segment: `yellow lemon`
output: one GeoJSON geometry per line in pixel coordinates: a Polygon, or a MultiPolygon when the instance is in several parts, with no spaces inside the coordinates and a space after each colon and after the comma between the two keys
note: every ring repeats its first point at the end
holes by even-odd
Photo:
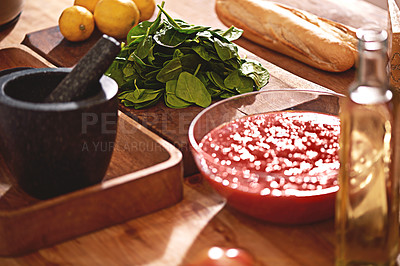
{"type": "Polygon", "coordinates": [[[65,9],[62,13],[59,18],[59,28],[61,33],[67,40],[75,42],[78,41],[82,41],[88,39],[94,30],[95,24],[93,15],[90,11],[83,7],[79,6],[73,6],[65,9]]]}
{"type": "Polygon", "coordinates": [[[133,0],[99,0],[95,8],[94,15],[95,22],[99,30],[103,33],[115,38],[119,39],[126,38],[127,35],[130,29],[138,24],[140,16],[139,10],[133,0]]]}
{"type": "Polygon", "coordinates": [[[152,16],[154,12],[156,5],[155,0],[133,0],[137,6],[140,12],[140,21],[142,21],[149,20],[152,16]]]}
{"type": "Polygon", "coordinates": [[[75,0],[74,2],[74,6],[75,5],[81,6],[86,8],[91,12],[93,13],[96,5],[99,0],[75,0]]]}

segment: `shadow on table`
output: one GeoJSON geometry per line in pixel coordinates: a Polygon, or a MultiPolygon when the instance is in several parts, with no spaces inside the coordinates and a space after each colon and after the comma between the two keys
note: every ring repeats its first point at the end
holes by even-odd
{"type": "Polygon", "coordinates": [[[334,265],[334,228],[332,219],[326,221],[305,225],[284,225],[274,224],[254,219],[239,212],[227,205],[227,206],[214,216],[199,234],[185,255],[182,265],[185,265],[212,247],[215,246],[226,248],[237,248],[242,249],[251,255],[255,261],[255,265],[334,265]]]}

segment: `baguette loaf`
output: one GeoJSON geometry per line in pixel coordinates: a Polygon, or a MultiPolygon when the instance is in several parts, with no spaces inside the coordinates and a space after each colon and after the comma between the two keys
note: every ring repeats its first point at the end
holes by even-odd
{"type": "Polygon", "coordinates": [[[357,40],[355,34],[355,30],[345,25],[326,19],[322,18],[308,12],[293,8],[266,0],[216,0],[216,12],[220,20],[228,27],[232,25],[242,29],[244,37],[263,46],[294,58],[311,66],[324,70],[334,72],[341,72],[350,68],[354,65],[357,54],[357,40]]]}

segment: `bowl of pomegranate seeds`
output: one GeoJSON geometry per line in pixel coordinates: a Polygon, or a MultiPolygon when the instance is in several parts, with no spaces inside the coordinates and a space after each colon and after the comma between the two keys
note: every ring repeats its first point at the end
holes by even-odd
{"type": "Polygon", "coordinates": [[[194,159],[201,173],[213,188],[217,192],[226,199],[228,205],[245,214],[264,221],[283,224],[300,224],[316,222],[333,217],[336,193],[338,189],[337,176],[340,164],[338,157],[340,126],[339,112],[340,100],[343,96],[332,92],[289,89],[285,90],[268,90],[244,94],[221,101],[203,110],[192,122],[189,129],[189,138],[194,159]]]}

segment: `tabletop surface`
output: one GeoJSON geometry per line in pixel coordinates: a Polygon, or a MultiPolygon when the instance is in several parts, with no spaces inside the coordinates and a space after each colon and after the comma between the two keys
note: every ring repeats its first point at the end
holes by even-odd
{"type": "MultiPolygon", "coordinates": [[[[254,259],[256,265],[333,265],[335,240],[333,220],[308,225],[294,226],[286,226],[257,221],[241,214],[231,208],[209,188],[200,175],[194,175],[184,179],[184,196],[182,201],[172,207],[114,226],[18,257],[0,258],[0,265],[161,265],[186,265],[197,255],[213,246],[245,249],[254,259]]],[[[48,1],[44,0],[26,0],[24,9],[18,22],[12,27],[0,31],[0,49],[5,47],[19,45],[28,33],[55,26],[63,9],[73,4],[73,0],[48,1]]],[[[306,67],[302,70],[292,70],[290,64],[279,62],[278,57],[274,57],[274,53],[244,40],[239,40],[239,45],[260,56],[271,55],[271,60],[264,59],[310,81],[342,93],[355,72],[333,74],[315,70],[306,67]],[[345,78],[346,82],[340,81],[345,78]]],[[[166,0],[166,6],[178,14],[186,14],[185,20],[195,24],[202,24],[209,19],[213,21],[215,27],[225,27],[218,19],[213,8],[213,1],[203,0],[182,1],[178,0],[166,0]],[[201,12],[193,7],[202,6],[201,12]]],[[[385,14],[384,10],[371,8],[381,14],[385,14]]],[[[385,24],[384,18],[378,23],[385,24]]]]}

